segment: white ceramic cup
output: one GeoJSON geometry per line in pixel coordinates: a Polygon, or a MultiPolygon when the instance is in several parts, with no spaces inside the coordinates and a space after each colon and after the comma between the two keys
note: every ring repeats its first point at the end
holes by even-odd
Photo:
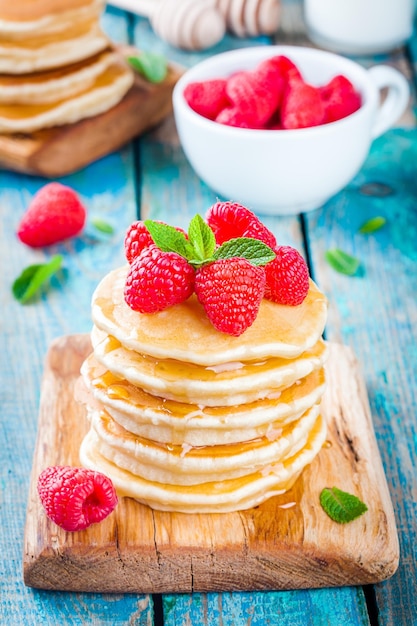
{"type": "Polygon", "coordinates": [[[318,208],[350,182],[361,167],[368,153],[372,140],[392,126],[407,106],[409,97],[408,83],[401,73],[389,66],[379,66],[366,70],[356,62],[326,51],[294,46],[265,46],[240,49],[213,56],[188,70],[176,84],[173,95],[174,112],[178,134],[186,156],[197,174],[205,183],[224,198],[239,202],[260,213],[276,215],[293,214],[318,208]],[[337,74],[345,74],[361,93],[362,105],[358,111],[336,122],[304,129],[288,130],[255,130],[230,127],[209,120],[195,113],[188,105],[183,94],[185,86],[191,82],[227,76],[242,69],[254,69],[262,59],[284,54],[294,61],[307,81],[322,86],[337,74]],[[386,99],[381,104],[381,90],[387,91],[386,99]]]}
{"type": "Polygon", "coordinates": [[[405,43],[412,34],[414,9],[414,0],[304,0],[304,15],[309,38],[320,46],[336,52],[356,55],[365,54],[374,54],[387,52],[405,43]]]}

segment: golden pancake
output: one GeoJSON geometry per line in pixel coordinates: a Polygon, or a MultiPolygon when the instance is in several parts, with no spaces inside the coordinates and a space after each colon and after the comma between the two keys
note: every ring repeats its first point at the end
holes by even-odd
{"type": "Polygon", "coordinates": [[[204,445],[212,445],[221,440],[225,444],[238,442],[263,436],[272,437],[286,424],[300,417],[309,408],[320,401],[325,387],[324,369],[318,369],[272,398],[260,400],[242,405],[210,407],[201,405],[173,402],[148,393],[125,380],[115,376],[98,363],[92,353],[83,364],[81,372],[89,393],[82,392],[82,385],[78,397],[80,401],[98,409],[103,408],[121,425],[132,433],[161,443],[184,444],[193,446],[204,445]]]}
{"type": "Polygon", "coordinates": [[[157,359],[124,348],[119,341],[100,332],[94,329],[91,335],[95,358],[115,375],[125,379],[151,394],[179,402],[185,402],[210,406],[229,406],[251,402],[264,398],[273,397],[279,392],[324,365],[327,352],[325,343],[320,339],[312,349],[306,351],[296,359],[286,359],[275,357],[260,361],[234,362],[223,364],[221,370],[210,366],[206,367],[172,359],[157,359]]]}
{"type": "Polygon", "coordinates": [[[119,61],[119,55],[112,51],[105,51],[86,60],[60,68],[31,74],[13,75],[0,74],[0,104],[24,104],[29,105],[51,103],[55,103],[58,97],[63,100],[85,91],[93,85],[95,80],[111,65],[119,61]]]}
{"type": "Polygon", "coordinates": [[[327,299],[312,281],[307,297],[301,305],[293,307],[276,304],[263,298],[256,321],[238,338],[214,330],[195,295],[191,296],[187,301],[154,314],[143,314],[133,311],[124,301],[124,287],[128,266],[110,272],[99,284],[92,298],[92,317],[97,328],[116,338],[126,348],[155,358],[170,359],[207,366],[217,366],[221,364],[238,361],[261,360],[265,358],[276,357],[293,359],[315,346],[322,334],[327,317],[327,299]]]}
{"type": "Polygon", "coordinates": [[[111,478],[120,496],[129,496],[158,510],[191,513],[203,513],[226,512],[247,509],[260,504],[274,495],[279,495],[290,489],[302,471],[316,456],[324,443],[326,434],[326,427],[323,419],[319,415],[304,447],[289,458],[266,467],[261,471],[251,473],[241,477],[223,481],[213,481],[195,485],[172,485],[146,480],[119,467],[101,455],[97,448],[97,437],[94,430],[90,430],[82,443],[80,450],[80,459],[83,466],[102,472],[111,478]]]}
{"type": "MultiPolygon", "coordinates": [[[[105,4],[103,0],[91,0],[80,3],[75,2],[57,3],[55,7],[50,8],[39,13],[36,9],[36,0],[30,3],[32,13],[23,11],[22,0],[15,4],[15,11],[5,10],[4,0],[0,4],[0,40],[19,41],[40,33],[43,35],[55,33],[62,33],[75,24],[99,19],[105,4]]],[[[14,4],[8,1],[9,7],[14,4]]]]}
{"type": "Polygon", "coordinates": [[[116,422],[104,411],[94,411],[90,413],[91,425],[97,436],[96,446],[100,454],[118,466],[146,480],[175,485],[193,485],[216,480],[227,480],[260,471],[271,464],[283,461],[303,448],[318,418],[319,406],[315,405],[296,421],[284,427],[276,438],[272,440],[266,436],[240,443],[226,445],[219,441],[216,445],[195,447],[180,445],[163,444],[142,438],[127,431],[116,422]]]}
{"type": "Polygon", "coordinates": [[[0,73],[12,74],[29,73],[66,65],[90,57],[107,48],[110,42],[101,29],[97,19],[91,19],[79,24],[69,24],[65,31],[58,33],[35,34],[25,38],[21,41],[16,41],[0,38],[0,73]]]}
{"type": "Polygon", "coordinates": [[[96,4],[95,0],[18,0],[18,2],[14,2],[10,0],[0,0],[0,20],[16,22],[29,22],[41,19],[51,14],[64,14],[70,10],[82,9],[90,6],[96,4]]]}
{"type": "Polygon", "coordinates": [[[133,83],[133,72],[121,60],[113,63],[98,76],[87,89],[69,98],[46,104],[0,104],[0,133],[12,133],[16,132],[29,133],[42,128],[72,123],[84,118],[93,116],[107,110],[118,103],[122,99],[133,83]]]}

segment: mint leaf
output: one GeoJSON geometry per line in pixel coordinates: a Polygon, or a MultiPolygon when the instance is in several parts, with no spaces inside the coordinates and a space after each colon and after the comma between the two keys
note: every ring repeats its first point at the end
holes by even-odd
{"type": "Polygon", "coordinates": [[[15,298],[22,304],[27,302],[44,284],[48,280],[58,271],[62,264],[63,257],[60,255],[55,255],[48,263],[31,265],[24,269],[18,278],[14,282],[12,286],[12,291],[15,298]]]}
{"type": "Polygon", "coordinates": [[[372,233],[378,230],[384,226],[386,222],[386,218],[381,216],[377,216],[372,218],[367,221],[360,227],[358,232],[363,234],[367,234],[372,233]]]}
{"type": "Polygon", "coordinates": [[[167,224],[156,222],[152,220],[145,220],[144,223],[148,230],[155,244],[164,252],[175,252],[186,258],[194,250],[190,250],[190,244],[183,233],[179,231],[174,227],[167,224]]]}
{"type": "Polygon", "coordinates": [[[265,265],[276,257],[272,249],[260,240],[253,238],[240,237],[226,241],[215,251],[214,256],[215,259],[225,259],[235,257],[243,257],[255,265],[265,265]]]}
{"type": "Polygon", "coordinates": [[[320,504],[328,516],[337,523],[347,523],[357,518],[367,511],[368,507],[356,496],[341,490],[336,487],[322,489],[320,496],[320,504]]]}
{"type": "Polygon", "coordinates": [[[166,78],[168,71],[168,66],[166,58],[162,55],[150,52],[142,52],[137,56],[130,56],[126,58],[128,62],[134,70],[148,80],[149,82],[156,83],[162,82],[166,78]]]}
{"type": "Polygon", "coordinates": [[[93,226],[99,231],[102,233],[110,235],[114,233],[114,229],[112,225],[105,221],[100,218],[92,218],[90,221],[93,226]]]}
{"type": "Polygon", "coordinates": [[[213,231],[200,215],[196,214],[192,219],[190,223],[188,232],[189,240],[195,252],[196,260],[203,261],[212,257],[216,247],[215,237],[213,231]]]}
{"type": "Polygon", "coordinates": [[[340,273],[351,276],[355,275],[359,269],[361,265],[360,260],[352,256],[337,248],[333,248],[325,252],[325,257],[330,266],[334,269],[340,273]]]}

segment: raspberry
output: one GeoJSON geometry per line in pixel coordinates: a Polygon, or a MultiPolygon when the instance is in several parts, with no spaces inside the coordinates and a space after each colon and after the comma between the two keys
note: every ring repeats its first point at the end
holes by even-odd
{"type": "Polygon", "coordinates": [[[55,524],[67,531],[73,531],[82,530],[94,523],[100,522],[110,514],[116,506],[118,501],[116,493],[111,480],[103,474],[89,469],[66,466],[53,466],[47,468],[40,474],[37,485],[40,498],[47,515],[55,524]]]}
{"type": "MultiPolygon", "coordinates": [[[[255,124],[252,120],[248,119],[247,115],[241,111],[238,107],[226,107],[221,111],[215,119],[216,122],[222,124],[235,127],[244,128],[250,128],[252,129],[256,128],[255,124]]],[[[262,129],[262,126],[257,127],[262,129]]]]}
{"type": "Polygon", "coordinates": [[[226,79],[213,79],[205,81],[189,83],[184,90],[184,96],[189,106],[197,113],[209,119],[214,120],[222,109],[231,104],[226,94],[226,79]]]}
{"type": "Polygon", "coordinates": [[[307,266],[301,254],[294,248],[290,246],[278,246],[275,250],[276,255],[275,259],[268,263],[265,267],[266,280],[265,297],[266,298],[280,304],[296,306],[302,303],[307,295],[309,288],[309,274],[307,266]]]}
{"type": "Polygon", "coordinates": [[[325,85],[319,88],[319,90],[325,110],[324,122],[332,122],[343,118],[351,114],[360,108],[361,104],[361,97],[351,82],[343,75],[337,75],[325,85]]]}
{"type": "Polygon", "coordinates": [[[235,257],[228,259],[220,259],[212,262],[197,270],[195,284],[195,290],[199,301],[204,308],[208,317],[213,325],[218,331],[235,336],[240,336],[255,321],[264,292],[265,286],[265,273],[264,268],[252,264],[244,258],[235,257]]]}
{"type": "Polygon", "coordinates": [[[126,233],[124,242],[125,254],[127,261],[131,264],[137,256],[141,253],[143,249],[153,244],[153,240],[143,221],[136,221],[129,227],[126,233]]]}
{"type": "MultiPolygon", "coordinates": [[[[133,261],[142,251],[142,250],[154,243],[152,237],[143,221],[136,221],[129,227],[126,233],[124,244],[126,258],[131,265],[133,261]]],[[[183,233],[186,238],[189,238],[187,234],[181,227],[175,227],[177,231],[183,233]]],[[[157,223],[163,223],[162,221],[157,223]]]]}
{"type": "Polygon", "coordinates": [[[127,276],[124,293],[125,301],[132,309],[141,313],[152,313],[164,310],[168,307],[185,301],[193,292],[195,271],[185,258],[174,252],[163,252],[153,243],[141,252],[131,265],[127,276]]]}
{"type": "Polygon", "coordinates": [[[73,189],[56,182],[52,182],[41,188],[35,195],[25,214],[22,218],[18,227],[17,235],[22,242],[32,247],[38,247],[47,246],[77,235],[83,228],[86,218],[86,210],[73,189]]]}
{"type": "Polygon", "coordinates": [[[242,237],[249,237],[258,239],[274,249],[277,243],[274,235],[257,217],[253,212],[238,203],[228,201],[226,202],[217,202],[208,209],[206,216],[206,221],[215,234],[216,242],[220,245],[231,238],[242,237]]]}
{"type": "Polygon", "coordinates": [[[293,129],[310,127],[322,124],[324,120],[325,109],[322,100],[319,89],[298,79],[293,79],[289,81],[283,99],[281,109],[281,121],[284,129],[293,129]]]}
{"type": "Polygon", "coordinates": [[[235,74],[230,77],[227,82],[226,89],[227,96],[237,110],[238,109],[246,120],[249,127],[254,128],[261,128],[266,124],[273,114],[277,107],[281,96],[282,84],[274,80],[274,75],[266,71],[260,73],[247,71],[242,71],[235,74]]]}

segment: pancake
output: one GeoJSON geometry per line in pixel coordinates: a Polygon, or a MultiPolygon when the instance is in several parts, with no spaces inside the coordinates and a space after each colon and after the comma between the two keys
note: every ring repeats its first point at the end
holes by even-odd
{"type": "Polygon", "coordinates": [[[101,29],[97,19],[91,19],[79,24],[70,22],[66,30],[58,33],[35,33],[21,40],[17,41],[0,37],[0,73],[13,74],[20,74],[34,72],[67,65],[89,57],[109,47],[109,40],[101,29]]]}
{"type": "Polygon", "coordinates": [[[123,378],[151,394],[160,396],[166,399],[210,406],[229,406],[246,403],[273,396],[315,370],[323,366],[327,352],[325,343],[320,339],[312,349],[306,351],[296,359],[286,359],[274,357],[262,361],[232,362],[223,365],[222,370],[212,367],[206,367],[172,359],[158,359],[126,349],[115,339],[93,329],[91,336],[96,359],[115,375],[123,378]]]}
{"type": "Polygon", "coordinates": [[[71,123],[102,113],[118,103],[122,99],[133,83],[133,73],[127,65],[121,60],[117,60],[108,66],[100,75],[95,78],[88,88],[69,98],[45,104],[0,104],[0,133],[13,133],[17,132],[28,133],[44,128],[71,123]]]}
{"type": "Polygon", "coordinates": [[[79,2],[50,2],[48,8],[43,1],[44,6],[40,12],[40,2],[33,0],[25,6],[24,1],[20,0],[16,4],[6,0],[8,6],[5,6],[5,0],[0,0],[0,39],[15,41],[21,40],[39,33],[45,34],[62,33],[72,25],[98,19],[102,12],[105,4],[103,0],[87,0],[79,2]]]}
{"type": "Polygon", "coordinates": [[[263,436],[271,437],[286,424],[299,418],[309,408],[320,401],[325,388],[325,378],[323,368],[316,370],[272,398],[260,400],[242,405],[209,407],[201,405],[174,402],[149,394],[122,378],[115,376],[98,363],[92,353],[82,365],[81,371],[88,393],[79,393],[78,400],[97,409],[104,408],[119,424],[132,433],[162,443],[185,444],[193,446],[204,445],[213,445],[221,441],[225,444],[234,443],[263,436]]]}
{"type": "Polygon", "coordinates": [[[194,295],[184,302],[161,312],[144,315],[134,311],[125,303],[123,293],[128,266],[110,272],[99,284],[92,297],[92,316],[95,326],[115,338],[127,349],[156,358],[171,359],[207,366],[213,366],[238,361],[247,361],[275,357],[294,359],[314,346],[322,335],[327,315],[327,299],[312,281],[307,297],[301,305],[293,307],[276,304],[263,298],[256,321],[238,338],[223,333],[215,332],[202,307],[194,295]]]}
{"type": "Polygon", "coordinates": [[[226,512],[247,509],[258,505],[275,495],[279,495],[289,490],[302,471],[317,455],[325,440],[326,426],[323,418],[319,416],[310,432],[305,446],[291,457],[266,467],[261,471],[253,472],[241,477],[222,481],[212,481],[195,485],[171,485],[148,480],[119,467],[101,455],[97,448],[95,431],[90,430],[80,446],[80,460],[85,467],[99,471],[110,476],[120,496],[129,496],[158,510],[191,513],[203,513],[226,512]]]}
{"type": "Polygon", "coordinates": [[[0,74],[0,104],[25,104],[29,105],[51,103],[55,103],[59,93],[59,99],[64,100],[90,88],[96,79],[111,65],[117,62],[119,55],[112,51],[108,50],[99,54],[77,63],[47,71],[29,74],[15,75],[0,74]]]}
{"type": "MultiPolygon", "coordinates": [[[[10,0],[0,0],[0,20],[4,21],[21,23],[32,22],[44,18],[48,19],[49,14],[55,15],[56,14],[60,15],[64,14],[70,10],[82,9],[98,3],[94,0],[18,0],[18,2],[14,2],[10,0]]],[[[103,0],[99,4],[103,4],[103,0]]]]}
{"type": "Polygon", "coordinates": [[[272,440],[265,436],[235,444],[226,445],[220,440],[217,445],[192,447],[181,445],[161,444],[138,436],[127,431],[116,422],[104,411],[92,411],[90,415],[92,428],[97,435],[96,446],[101,455],[127,471],[151,481],[176,485],[190,485],[217,480],[227,480],[259,471],[273,463],[281,462],[293,455],[304,446],[319,414],[319,406],[315,405],[298,420],[284,427],[278,436],[272,440]]]}

